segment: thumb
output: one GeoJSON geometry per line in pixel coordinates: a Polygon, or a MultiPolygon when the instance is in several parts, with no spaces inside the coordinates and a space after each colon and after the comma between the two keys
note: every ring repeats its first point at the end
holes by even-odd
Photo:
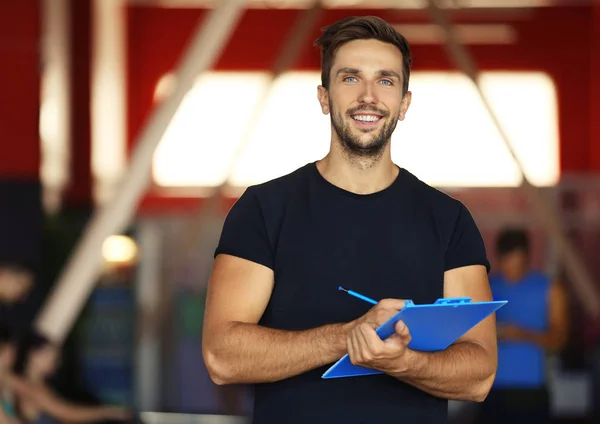
{"type": "Polygon", "coordinates": [[[395,333],[390,336],[384,340],[384,343],[390,346],[392,346],[398,348],[404,346],[405,344],[402,338],[402,337],[395,333]]]}
{"type": "Polygon", "coordinates": [[[404,322],[402,321],[398,321],[395,326],[396,333],[394,334],[400,337],[406,339],[406,338],[410,338],[410,333],[408,328],[404,322]]]}

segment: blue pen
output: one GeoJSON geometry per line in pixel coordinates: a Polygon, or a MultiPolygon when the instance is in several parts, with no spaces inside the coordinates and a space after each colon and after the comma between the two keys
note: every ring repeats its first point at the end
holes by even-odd
{"type": "Polygon", "coordinates": [[[351,290],[345,289],[344,287],[340,286],[339,285],[338,290],[343,291],[353,296],[370,303],[373,304],[377,304],[378,302],[372,299],[358,293],[351,290]]]}

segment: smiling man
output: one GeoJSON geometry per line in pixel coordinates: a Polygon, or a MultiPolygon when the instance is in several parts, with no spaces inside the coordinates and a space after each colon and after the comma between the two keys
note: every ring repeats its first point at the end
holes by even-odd
{"type": "Polygon", "coordinates": [[[384,342],[373,331],[403,307],[405,298],[418,303],[431,303],[442,297],[470,297],[474,301],[492,300],[487,275],[489,265],[482,237],[465,205],[426,184],[391,160],[391,136],[399,121],[404,121],[411,102],[409,86],[411,55],[406,39],[384,21],[375,17],[351,17],[328,26],[316,43],[322,50],[322,84],[317,88],[320,107],[331,119],[330,151],[325,157],[280,178],[248,188],[228,213],[217,250],[208,291],[203,336],[203,357],[213,381],[218,384],[255,384],[254,423],[439,423],[447,421],[447,399],[483,401],[492,385],[498,363],[494,315],[489,317],[443,352],[427,353],[409,350],[410,329],[399,322],[395,334],[384,342]],[[353,363],[383,371],[381,375],[329,380],[320,379],[325,369],[348,352],[353,363]],[[338,292],[339,284],[381,301],[374,306],[338,292]]]}

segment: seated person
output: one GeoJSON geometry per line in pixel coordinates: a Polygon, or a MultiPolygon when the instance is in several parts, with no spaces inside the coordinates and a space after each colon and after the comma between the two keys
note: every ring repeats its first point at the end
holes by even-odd
{"type": "Polygon", "coordinates": [[[48,378],[56,371],[58,356],[58,348],[43,336],[32,331],[21,338],[18,348],[14,368],[14,375],[9,379],[9,383],[16,394],[15,409],[17,414],[23,423],[42,424],[51,424],[63,422],[76,423],[89,423],[110,420],[127,420],[130,415],[126,410],[120,407],[106,406],[80,406],[65,401],[57,396],[47,383],[48,378]]]}

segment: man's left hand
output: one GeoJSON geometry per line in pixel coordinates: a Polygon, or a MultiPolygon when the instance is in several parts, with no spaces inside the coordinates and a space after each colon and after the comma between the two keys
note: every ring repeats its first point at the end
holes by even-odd
{"type": "Polygon", "coordinates": [[[408,363],[412,351],[408,348],[411,338],[408,327],[401,321],[397,321],[395,328],[396,332],[385,340],[381,340],[372,326],[366,323],[360,325],[354,328],[349,335],[347,341],[349,357],[352,363],[356,365],[377,370],[392,375],[400,375],[406,372],[410,368],[408,363]]]}

